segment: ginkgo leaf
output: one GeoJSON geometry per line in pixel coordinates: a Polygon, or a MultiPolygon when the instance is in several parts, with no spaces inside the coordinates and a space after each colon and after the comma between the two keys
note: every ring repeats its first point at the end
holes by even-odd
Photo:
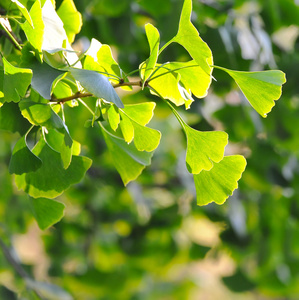
{"type": "Polygon", "coordinates": [[[144,70],[143,79],[144,83],[150,76],[153,72],[158,58],[159,50],[160,37],[159,32],[153,25],[149,23],[145,25],[145,29],[150,48],[150,55],[146,62],[145,63],[144,70]]]}
{"type": "Polygon", "coordinates": [[[32,210],[33,215],[36,220],[38,225],[41,230],[44,230],[50,227],[61,220],[63,218],[64,214],[65,205],[63,203],[49,199],[43,198],[32,198],[30,197],[31,210],[32,210]]]}
{"type": "Polygon", "coordinates": [[[223,204],[225,201],[233,192],[238,186],[238,181],[241,177],[245,169],[246,165],[246,161],[244,157],[240,155],[225,156],[219,163],[215,163],[212,169],[208,171],[203,170],[198,174],[194,175],[194,180],[196,189],[197,199],[197,205],[206,205],[212,202],[216,202],[218,204],[223,204]]]}
{"type": "Polygon", "coordinates": [[[33,22],[29,13],[25,6],[17,0],[12,0],[12,2],[14,2],[17,6],[19,10],[23,15],[28,23],[32,26],[32,28],[34,27],[33,22]]]}
{"type": "MultiPolygon", "coordinates": [[[[122,119],[120,126],[123,126],[122,125],[123,120],[127,120],[125,121],[130,124],[131,128],[132,140],[134,137],[134,143],[137,149],[137,150],[150,152],[154,150],[158,147],[161,138],[161,134],[160,132],[156,130],[142,125],[137,122],[130,117],[125,114],[124,111],[120,110],[120,112],[122,119]]],[[[124,130],[121,127],[123,134],[124,134],[124,130]]],[[[124,136],[125,140],[126,140],[125,136],[124,136]]]]}
{"type": "Polygon", "coordinates": [[[180,75],[174,72],[166,72],[168,64],[164,64],[164,67],[160,67],[162,66],[157,64],[158,68],[155,72],[154,76],[152,80],[150,80],[150,92],[155,95],[169,100],[178,106],[182,105],[185,103],[185,99],[181,94],[178,85],[179,85],[180,75]]]}
{"type": "Polygon", "coordinates": [[[18,188],[23,190],[32,197],[37,198],[43,197],[52,199],[63,193],[69,186],[79,182],[91,165],[91,161],[89,158],[81,156],[73,156],[70,164],[68,168],[64,169],[61,163],[61,158],[60,154],[47,145],[47,144],[42,138],[35,146],[32,151],[33,154],[39,157],[42,161],[42,166],[37,171],[15,176],[16,184],[18,188]]]}
{"type": "MultiPolygon", "coordinates": [[[[211,76],[206,73],[194,60],[186,62],[171,62],[164,67],[176,73],[180,74],[180,81],[189,94],[194,94],[198,98],[202,98],[206,96],[208,90],[211,83],[211,76]]],[[[163,79],[160,77],[161,81],[163,79]]]]}
{"type": "Polygon", "coordinates": [[[69,43],[73,43],[76,34],[80,32],[82,25],[82,17],[80,13],[77,10],[74,4],[73,0],[64,0],[61,4],[57,11],[57,13],[64,25],[64,28],[66,32],[68,39],[69,43]]]}
{"type": "Polygon", "coordinates": [[[18,175],[25,173],[33,172],[40,168],[42,164],[42,161],[35,155],[34,155],[28,147],[26,141],[26,135],[21,138],[18,141],[15,146],[13,150],[12,155],[9,166],[9,172],[12,174],[20,174],[18,175]]]}
{"type": "Polygon", "coordinates": [[[125,105],[125,106],[122,110],[124,113],[141,125],[145,126],[149,123],[152,118],[154,114],[154,110],[156,106],[156,102],[142,102],[144,103],[131,104],[125,105]]]}
{"type": "Polygon", "coordinates": [[[128,118],[125,114],[121,114],[120,128],[125,141],[129,144],[130,143],[131,143],[134,137],[134,127],[129,117],[128,118]]]}
{"type": "Polygon", "coordinates": [[[219,162],[223,159],[225,146],[227,145],[228,141],[228,136],[226,132],[220,131],[210,131],[204,132],[196,130],[192,128],[186,124],[184,124],[184,130],[186,134],[187,140],[187,145],[186,164],[188,169],[190,173],[197,174],[204,170],[209,170],[213,168],[214,164],[219,162]]]}
{"type": "Polygon", "coordinates": [[[281,71],[277,70],[273,70],[256,72],[249,72],[235,71],[220,67],[216,66],[215,67],[228,73],[235,81],[245,96],[252,106],[261,116],[265,118],[275,104],[275,100],[277,100],[280,98],[282,91],[282,86],[286,81],[285,74],[281,71]]]}
{"type": "Polygon", "coordinates": [[[3,83],[3,90],[6,102],[10,102],[12,101],[16,102],[20,101],[20,98],[24,97],[27,91],[28,87],[31,82],[32,78],[32,71],[29,69],[20,68],[16,67],[11,64],[3,57],[4,74],[3,83]]]}
{"type": "Polygon", "coordinates": [[[179,27],[177,35],[170,41],[175,42],[180,44],[188,51],[190,55],[203,70],[208,75],[210,75],[212,71],[213,60],[212,53],[210,49],[206,43],[201,39],[197,30],[191,22],[192,4],[192,0],[185,0],[183,6],[180,18],[179,27]]]}
{"type": "Polygon", "coordinates": [[[111,128],[115,131],[116,131],[120,122],[120,116],[118,112],[116,110],[114,105],[111,105],[107,112],[108,120],[111,128]]]}
{"type": "Polygon", "coordinates": [[[108,148],[113,160],[115,167],[120,175],[123,182],[126,185],[131,181],[136,179],[142,172],[146,165],[150,165],[153,153],[144,151],[142,152],[137,150],[134,143],[127,144],[123,139],[113,135],[106,130],[100,122],[103,135],[108,148]]]}
{"type": "Polygon", "coordinates": [[[45,26],[42,17],[42,11],[41,4],[40,0],[36,0],[32,6],[30,10],[30,15],[33,23],[33,27],[26,19],[26,22],[20,25],[25,33],[26,36],[31,45],[41,53],[42,49],[44,30],[45,26]]]}
{"type": "Polygon", "coordinates": [[[90,92],[96,97],[104,99],[109,102],[114,103],[118,108],[123,108],[124,106],[122,102],[109,81],[105,76],[94,71],[82,69],[69,68],[68,69],[74,78],[80,82],[82,86],[90,92]]]}
{"type": "Polygon", "coordinates": [[[47,99],[51,99],[53,84],[58,77],[60,76],[64,76],[65,72],[66,71],[61,71],[53,68],[46,63],[45,62],[41,64],[36,61],[35,61],[30,64],[30,68],[31,68],[33,72],[32,83],[31,83],[34,90],[40,94],[43,98],[47,99]]]}
{"type": "Polygon", "coordinates": [[[51,0],[46,0],[42,8],[42,17],[44,25],[44,32],[43,37],[42,50],[53,50],[58,49],[63,47],[67,38],[63,23],[56,12],[51,0]]]}
{"type": "Polygon", "coordinates": [[[112,55],[112,51],[109,45],[101,44],[100,42],[93,38],[89,47],[85,54],[84,64],[84,68],[90,70],[96,71],[103,72],[103,75],[107,76],[112,83],[118,83],[120,78],[122,78],[123,72],[118,64],[112,55]]]}
{"type": "Polygon", "coordinates": [[[22,114],[31,124],[39,126],[44,126],[48,129],[55,129],[62,130],[64,134],[64,138],[61,145],[60,153],[63,165],[65,169],[69,167],[72,157],[72,150],[73,142],[66,125],[63,121],[53,110],[48,104],[42,103],[37,103],[30,100],[25,99],[19,103],[19,106],[22,114]]]}

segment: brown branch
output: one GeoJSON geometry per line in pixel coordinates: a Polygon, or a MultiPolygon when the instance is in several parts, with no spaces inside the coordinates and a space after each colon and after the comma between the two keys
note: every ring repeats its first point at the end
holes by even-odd
{"type": "MultiPolygon", "coordinates": [[[[50,100],[50,102],[53,102],[61,104],[65,103],[65,102],[80,98],[88,97],[92,97],[95,96],[91,93],[86,93],[78,92],[73,95],[68,97],[58,99],[52,96],[50,100]]],[[[135,82],[121,82],[117,84],[112,84],[113,88],[116,88],[124,86],[137,86],[142,87],[142,83],[141,81],[137,81],[135,82]]]]}

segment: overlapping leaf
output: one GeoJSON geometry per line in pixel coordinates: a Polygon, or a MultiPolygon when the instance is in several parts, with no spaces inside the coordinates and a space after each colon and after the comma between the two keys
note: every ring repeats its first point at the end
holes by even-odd
{"type": "Polygon", "coordinates": [[[44,30],[45,26],[42,17],[42,11],[41,4],[40,0],[36,0],[32,6],[30,10],[30,15],[33,23],[33,27],[27,20],[25,23],[21,24],[21,26],[27,38],[31,45],[41,53],[42,49],[44,30]]]}
{"type": "Polygon", "coordinates": [[[150,76],[153,72],[158,59],[159,49],[160,38],[159,31],[151,24],[145,24],[145,29],[150,48],[150,55],[146,62],[145,63],[144,70],[143,79],[144,83],[150,76]]]}
{"type": "MultiPolygon", "coordinates": [[[[180,19],[178,32],[176,36],[172,40],[172,42],[176,42],[180,44],[188,51],[190,55],[202,69],[207,75],[211,75],[212,69],[211,65],[213,64],[213,60],[212,53],[210,49],[206,43],[201,39],[197,30],[191,22],[192,4],[192,0],[185,0],[183,6],[180,19]]],[[[211,82],[211,76],[210,79],[211,82]]]]}
{"type": "Polygon", "coordinates": [[[27,91],[28,87],[31,82],[32,76],[32,71],[29,69],[20,68],[16,67],[11,64],[3,57],[2,60],[3,60],[4,70],[3,87],[4,99],[7,103],[12,101],[16,102],[20,101],[20,98],[24,97],[27,91]]]}
{"type": "Polygon", "coordinates": [[[40,168],[42,164],[42,161],[35,155],[34,155],[28,147],[26,141],[26,135],[21,138],[18,141],[15,146],[13,150],[12,155],[9,166],[9,172],[12,174],[16,174],[20,175],[26,173],[33,172],[40,168]]]}
{"type": "Polygon", "coordinates": [[[19,103],[19,106],[22,114],[31,124],[39,126],[44,126],[50,129],[54,129],[63,130],[64,136],[60,149],[60,153],[64,168],[68,168],[71,162],[72,156],[72,150],[73,142],[66,125],[62,120],[52,109],[48,104],[42,103],[37,103],[30,100],[25,99],[19,103]]]}
{"type": "Polygon", "coordinates": [[[228,73],[235,81],[252,106],[262,117],[266,117],[267,115],[275,104],[275,100],[277,100],[280,98],[282,91],[282,86],[286,81],[285,75],[282,71],[276,70],[265,71],[257,72],[247,72],[235,71],[220,67],[216,67],[228,73]]]}
{"type": "Polygon", "coordinates": [[[240,155],[225,156],[219,163],[215,163],[212,169],[208,171],[203,170],[198,174],[194,175],[194,180],[196,189],[197,197],[197,205],[205,205],[215,201],[218,204],[223,204],[225,201],[233,192],[238,186],[238,181],[241,177],[245,169],[246,165],[246,161],[244,157],[240,155]]]}
{"type": "Polygon", "coordinates": [[[123,183],[126,185],[131,181],[136,179],[141,173],[145,167],[145,166],[150,165],[153,153],[144,151],[142,152],[137,150],[134,143],[128,144],[121,138],[115,136],[110,133],[101,125],[101,127],[106,144],[112,157],[113,162],[122,179],[123,183]]]}
{"type": "Polygon", "coordinates": [[[50,227],[61,220],[64,215],[64,212],[65,206],[63,203],[49,199],[43,198],[31,198],[30,196],[30,202],[33,215],[35,218],[40,229],[44,230],[50,227]]]}
{"type": "Polygon", "coordinates": [[[109,81],[105,76],[94,71],[82,69],[69,68],[68,69],[74,78],[79,81],[84,88],[88,91],[92,93],[96,97],[101,98],[113,103],[119,108],[123,108],[124,106],[122,102],[109,81]]]}
{"type": "Polygon", "coordinates": [[[80,32],[82,25],[82,17],[80,13],[77,10],[74,4],[73,0],[64,0],[57,11],[57,13],[64,25],[64,28],[66,32],[68,39],[69,43],[73,42],[75,38],[75,35],[80,32]]]}
{"type": "Polygon", "coordinates": [[[91,165],[91,161],[89,158],[81,156],[73,156],[70,164],[68,168],[64,169],[61,163],[61,158],[60,154],[47,145],[47,144],[42,138],[32,150],[32,153],[42,160],[42,166],[37,171],[25,174],[15,176],[16,184],[19,189],[23,189],[26,193],[35,198],[39,198],[43,197],[52,199],[63,193],[69,186],[79,182],[91,165]]]}
{"type": "Polygon", "coordinates": [[[102,45],[100,42],[93,38],[91,41],[91,44],[85,55],[86,55],[84,62],[84,68],[90,70],[98,71],[107,73],[107,77],[110,77],[111,80],[117,81],[116,79],[122,77],[122,72],[118,64],[113,57],[111,49],[108,45],[102,45]],[[112,74],[116,77],[111,77],[112,74]]]}
{"type": "Polygon", "coordinates": [[[29,13],[25,6],[20,2],[17,0],[12,0],[12,2],[14,2],[19,10],[23,15],[29,24],[33,27],[33,22],[29,13]]]}

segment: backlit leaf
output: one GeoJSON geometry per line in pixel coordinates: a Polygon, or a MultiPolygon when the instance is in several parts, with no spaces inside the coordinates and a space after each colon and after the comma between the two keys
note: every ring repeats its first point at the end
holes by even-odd
{"type": "Polygon", "coordinates": [[[206,132],[198,131],[192,128],[185,124],[184,129],[187,139],[187,145],[186,164],[188,169],[190,173],[197,174],[204,170],[209,170],[213,168],[214,163],[218,163],[223,159],[225,146],[227,145],[228,141],[228,136],[225,132],[221,131],[208,131],[206,132]]]}
{"type": "Polygon", "coordinates": [[[82,17],[80,13],[77,10],[74,4],[73,0],[64,0],[57,11],[57,13],[64,25],[64,28],[66,32],[68,39],[69,43],[73,42],[75,38],[75,35],[80,32],[82,25],[82,17]]]}
{"type": "Polygon", "coordinates": [[[143,76],[143,80],[146,81],[153,72],[158,58],[159,49],[160,37],[158,30],[151,24],[145,24],[145,29],[150,48],[150,55],[146,62],[145,61],[145,66],[142,68],[145,68],[143,76]]]}
{"type": "Polygon", "coordinates": [[[33,22],[29,13],[25,6],[17,0],[12,0],[12,2],[14,2],[17,6],[20,11],[23,15],[29,24],[33,27],[33,22]]]}
{"type": "Polygon", "coordinates": [[[116,110],[114,106],[115,105],[111,105],[107,112],[108,118],[109,123],[111,128],[115,131],[116,131],[120,122],[120,116],[118,112],[116,110]]]}
{"type": "Polygon", "coordinates": [[[286,81],[285,75],[282,71],[276,70],[265,71],[257,72],[247,72],[235,71],[220,67],[216,67],[228,73],[235,81],[245,96],[252,106],[262,117],[266,117],[268,113],[272,110],[272,108],[275,104],[274,100],[278,100],[280,98],[282,91],[282,86],[286,81]]]}
{"type": "Polygon", "coordinates": [[[245,169],[246,165],[246,161],[244,157],[240,155],[225,156],[219,163],[214,163],[213,167],[210,171],[203,170],[198,174],[194,175],[194,180],[196,189],[197,199],[197,205],[205,205],[212,202],[216,202],[218,204],[223,204],[225,201],[233,192],[238,186],[238,181],[241,177],[245,169]]]}
{"type": "Polygon", "coordinates": [[[146,102],[142,103],[132,104],[125,105],[125,107],[121,110],[127,115],[141,125],[145,126],[149,123],[152,118],[154,114],[154,110],[156,105],[155,102],[146,102]]]}
{"type": "Polygon", "coordinates": [[[12,101],[17,102],[21,99],[20,98],[24,97],[27,91],[28,87],[31,82],[32,76],[32,72],[30,69],[26,69],[15,67],[11,64],[3,57],[4,73],[3,85],[4,99],[7,103],[12,101]]]}
{"type": "Polygon", "coordinates": [[[40,229],[44,230],[50,227],[61,220],[64,215],[64,212],[65,206],[63,203],[49,199],[43,198],[32,198],[30,197],[31,208],[34,216],[40,229]]]}
{"type": "Polygon", "coordinates": [[[121,115],[120,128],[121,130],[125,141],[129,144],[133,140],[134,136],[134,127],[130,119],[130,118],[123,114],[121,115]]]}
{"type": "Polygon", "coordinates": [[[44,30],[45,26],[42,17],[42,13],[41,4],[39,0],[36,0],[32,6],[30,10],[30,15],[33,23],[33,27],[27,20],[25,23],[21,24],[21,26],[24,31],[28,41],[29,41],[32,46],[40,52],[42,51],[42,49],[44,30]]]}
{"type": "Polygon", "coordinates": [[[123,108],[124,106],[122,102],[109,81],[106,77],[94,71],[82,69],[68,68],[73,77],[80,82],[83,87],[97,97],[113,103],[119,108],[123,108]]]}
{"type": "Polygon", "coordinates": [[[61,159],[60,154],[49,147],[43,139],[41,139],[32,150],[33,154],[39,157],[42,161],[42,166],[35,172],[15,176],[16,184],[19,189],[22,189],[31,196],[35,198],[44,197],[53,199],[63,193],[69,186],[79,182],[91,165],[91,161],[89,158],[81,156],[73,156],[70,164],[68,168],[64,169],[61,163],[61,159]]]}
{"type": "Polygon", "coordinates": [[[9,166],[9,172],[12,174],[17,174],[22,175],[20,174],[26,173],[33,172],[40,168],[42,164],[42,162],[38,157],[34,155],[28,147],[26,143],[26,136],[23,136],[23,137],[19,139],[15,146],[13,150],[12,155],[9,166]]]}
{"type": "MultiPolygon", "coordinates": [[[[137,122],[130,117],[126,116],[126,115],[121,109],[120,113],[122,118],[122,120],[126,120],[126,122],[131,124],[133,128],[132,133],[132,140],[134,137],[134,143],[138,151],[145,151],[150,152],[154,150],[158,147],[160,140],[161,136],[160,132],[156,130],[142,125],[137,122]]],[[[122,126],[122,122],[121,120],[120,126],[122,126]]],[[[124,133],[123,129],[122,132],[124,133]]]]}
{"type": "Polygon", "coordinates": [[[212,53],[210,49],[206,43],[201,39],[197,30],[191,22],[192,4],[192,0],[185,0],[183,6],[181,14],[178,32],[176,36],[171,40],[180,44],[188,51],[190,55],[203,70],[207,75],[211,75],[212,69],[211,65],[213,64],[213,60],[212,53]]]}

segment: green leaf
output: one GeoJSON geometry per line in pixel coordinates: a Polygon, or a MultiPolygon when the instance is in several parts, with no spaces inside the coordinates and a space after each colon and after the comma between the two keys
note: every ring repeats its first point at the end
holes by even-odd
{"type": "Polygon", "coordinates": [[[265,118],[275,104],[274,100],[278,100],[280,98],[282,91],[282,86],[286,81],[285,75],[282,71],[276,70],[265,71],[257,72],[247,72],[235,71],[220,67],[216,66],[215,67],[228,73],[235,81],[245,96],[252,106],[261,116],[265,118]]]}
{"type": "MultiPolygon", "coordinates": [[[[122,127],[122,123],[126,120],[126,124],[130,124],[129,129],[130,127],[130,131],[128,130],[126,131],[130,133],[130,135],[131,141],[134,137],[134,143],[137,149],[137,150],[150,152],[154,150],[158,147],[161,137],[161,133],[158,131],[140,124],[137,122],[131,117],[127,115],[126,114],[123,110],[120,110],[120,114],[122,118],[122,120],[120,123],[121,128],[124,135],[124,131],[122,127]]],[[[126,139],[125,134],[124,136],[126,141],[128,142],[126,139]]]]}
{"type": "Polygon", "coordinates": [[[31,152],[27,145],[26,140],[26,136],[23,136],[23,137],[19,139],[14,148],[13,151],[9,166],[9,172],[12,174],[16,174],[20,175],[24,173],[34,172],[35,171],[41,167],[42,163],[42,161],[36,156],[31,152]]]}
{"type": "Polygon", "coordinates": [[[100,122],[103,135],[108,148],[113,160],[113,162],[122,179],[123,183],[126,185],[131,181],[136,179],[141,173],[144,168],[151,163],[152,152],[142,152],[137,150],[134,143],[128,144],[122,139],[113,135],[106,130],[100,122]]]}
{"type": "Polygon", "coordinates": [[[69,186],[79,182],[83,177],[85,173],[90,167],[92,162],[89,158],[80,156],[73,156],[70,164],[68,168],[64,169],[61,163],[61,159],[60,154],[49,147],[43,139],[41,139],[32,150],[33,154],[39,157],[42,161],[42,167],[35,172],[15,176],[16,185],[19,189],[23,189],[26,193],[35,198],[44,197],[53,199],[63,193],[69,186]]]}
{"type": "Polygon", "coordinates": [[[183,6],[181,14],[178,32],[176,36],[170,42],[176,42],[180,44],[188,51],[190,55],[203,70],[207,75],[211,75],[213,62],[212,52],[206,43],[201,39],[197,30],[191,22],[192,4],[192,0],[185,0],[183,6]]]}
{"type": "Polygon", "coordinates": [[[125,106],[122,110],[125,114],[141,125],[145,126],[149,123],[152,118],[154,114],[154,111],[156,104],[155,102],[143,102],[145,103],[131,104],[125,105],[125,106]]]}
{"type": "Polygon", "coordinates": [[[219,163],[215,163],[210,171],[203,170],[198,174],[194,175],[194,180],[196,189],[197,197],[197,205],[206,205],[212,202],[219,204],[223,204],[225,201],[233,192],[238,186],[238,181],[241,177],[245,169],[246,165],[246,161],[244,157],[240,155],[225,156],[219,163]]]}
{"type": "MultiPolygon", "coordinates": [[[[158,96],[169,100],[178,106],[185,104],[185,99],[181,94],[179,89],[179,85],[180,75],[176,73],[166,73],[165,68],[160,66],[159,64],[157,72],[155,69],[155,74],[153,78],[155,78],[150,81],[150,87],[153,87],[150,90],[151,93],[158,96]]],[[[163,65],[167,68],[167,64],[163,65]]]]}
{"type": "Polygon", "coordinates": [[[95,96],[99,98],[105,99],[107,101],[114,103],[118,108],[123,108],[124,106],[122,102],[109,81],[106,77],[94,71],[82,69],[68,68],[73,77],[81,83],[81,85],[95,96]]]}
{"type": "Polygon", "coordinates": [[[33,22],[29,13],[25,6],[17,0],[12,0],[12,2],[14,2],[17,6],[19,10],[23,15],[27,21],[32,27],[32,28],[34,27],[33,22]]]}
{"type": "Polygon", "coordinates": [[[82,17],[80,13],[77,10],[74,4],[73,0],[64,0],[57,11],[57,13],[64,25],[64,28],[66,32],[68,39],[69,43],[73,42],[75,38],[75,35],[80,32],[82,25],[82,17]]]}
{"type": "Polygon", "coordinates": [[[39,62],[35,62],[29,67],[33,70],[32,85],[33,89],[39,93],[43,98],[47,99],[51,99],[52,90],[53,84],[57,77],[62,76],[65,72],[66,71],[61,71],[53,68],[44,62],[43,64],[37,63],[39,62]]]}
{"type": "Polygon", "coordinates": [[[39,0],[36,0],[32,6],[30,10],[30,15],[33,23],[33,27],[27,20],[25,23],[21,24],[21,26],[28,40],[32,46],[40,52],[42,51],[43,38],[44,30],[45,26],[42,17],[42,13],[41,4],[39,0]]]}
{"type": "Polygon", "coordinates": [[[4,104],[0,109],[0,129],[8,130],[9,131],[14,132],[18,132],[21,134],[19,135],[24,135],[28,130],[31,126],[31,125],[22,115],[19,108],[18,104],[17,104],[13,102],[9,103],[4,103],[4,104]]]}
{"type": "Polygon", "coordinates": [[[61,220],[64,215],[64,212],[65,206],[63,203],[44,198],[31,198],[30,196],[31,209],[40,229],[44,230],[50,227],[61,220]]]}
{"type": "Polygon", "coordinates": [[[159,31],[151,24],[145,24],[145,29],[150,48],[150,55],[145,64],[145,68],[143,76],[143,81],[145,82],[150,76],[153,72],[158,58],[159,52],[159,48],[160,38],[159,31]]]}
{"type": "MultiPolygon", "coordinates": [[[[63,166],[65,169],[69,167],[71,161],[72,155],[72,148],[73,142],[66,125],[62,120],[52,109],[50,105],[42,103],[37,103],[30,100],[25,99],[18,104],[21,110],[22,115],[26,118],[33,124],[39,126],[44,126],[48,129],[54,129],[63,130],[64,134],[64,137],[60,144],[59,150],[63,164],[63,166]]],[[[59,140],[57,137],[57,143],[59,140]]]]}
{"type": "Polygon", "coordinates": [[[114,105],[111,105],[107,112],[108,118],[109,123],[111,128],[115,131],[117,129],[120,122],[120,116],[119,114],[116,110],[114,105]]]}
{"type": "MultiPolygon", "coordinates": [[[[200,67],[197,64],[194,60],[187,62],[172,62],[164,66],[166,68],[180,74],[180,81],[189,94],[194,94],[198,98],[202,98],[206,96],[211,82],[211,77],[200,67]]],[[[161,81],[163,79],[160,77],[161,81]]]]}
{"type": "MultiPolygon", "coordinates": [[[[65,138],[65,134],[61,133],[58,131],[54,129],[49,129],[45,136],[47,144],[56,151],[58,152],[62,152],[64,147],[66,146],[65,138]]],[[[78,142],[73,140],[72,142],[71,153],[73,155],[79,155],[81,152],[81,144],[78,142]]]]}
{"type": "Polygon", "coordinates": [[[214,163],[218,163],[223,159],[225,146],[227,145],[228,141],[228,136],[225,132],[221,131],[212,131],[206,132],[198,131],[190,127],[186,124],[184,124],[184,130],[186,134],[187,140],[187,145],[186,164],[188,169],[190,173],[197,174],[204,170],[209,170],[213,168],[214,163]]]}
{"type": "Polygon", "coordinates": [[[204,132],[196,130],[187,125],[177,112],[169,102],[167,103],[180,123],[186,135],[187,142],[186,164],[190,173],[194,174],[198,174],[203,170],[209,170],[213,167],[214,163],[217,163],[221,161],[224,155],[224,149],[228,142],[228,136],[226,132],[220,131],[214,131],[204,132]]]}
{"type": "Polygon", "coordinates": [[[114,83],[119,83],[119,78],[123,78],[122,77],[123,72],[118,64],[113,57],[111,49],[109,45],[102,45],[100,42],[93,38],[89,48],[85,54],[84,67],[85,69],[107,73],[107,75],[103,74],[106,76],[114,83]]]}
{"type": "Polygon", "coordinates": [[[12,101],[17,102],[21,99],[20,98],[24,97],[27,91],[28,87],[31,82],[32,76],[32,72],[30,69],[26,69],[15,67],[12,65],[3,57],[4,73],[3,86],[4,98],[6,102],[10,102],[12,101]]]}
{"type": "Polygon", "coordinates": [[[122,132],[124,139],[128,144],[131,143],[134,137],[134,127],[130,119],[130,118],[123,114],[121,114],[120,128],[122,132]]]}

